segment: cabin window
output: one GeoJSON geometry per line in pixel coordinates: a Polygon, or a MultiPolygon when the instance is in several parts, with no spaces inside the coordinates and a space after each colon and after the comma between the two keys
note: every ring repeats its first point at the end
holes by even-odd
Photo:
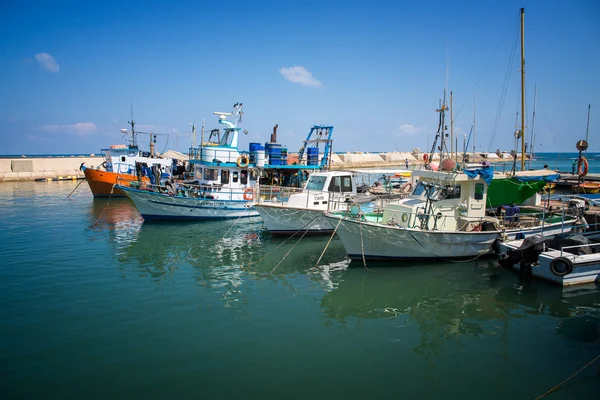
{"type": "Polygon", "coordinates": [[[352,181],[351,176],[344,176],[341,178],[342,182],[342,192],[352,192],[352,181]]]}
{"type": "Polygon", "coordinates": [[[206,168],[204,170],[204,180],[209,181],[216,181],[218,178],[218,169],[206,168]]]}
{"type": "Polygon", "coordinates": [[[234,171],[232,174],[232,181],[233,183],[237,183],[239,179],[239,175],[238,171],[234,171]]]}
{"type": "Polygon", "coordinates": [[[329,186],[328,191],[333,192],[352,192],[351,180],[351,176],[337,176],[332,178],[329,186]]]}
{"type": "Polygon", "coordinates": [[[196,168],[195,171],[195,179],[200,180],[201,180],[203,176],[203,172],[202,168],[196,168]]]}
{"type": "Polygon", "coordinates": [[[445,187],[445,195],[444,199],[453,199],[460,198],[461,196],[461,186],[459,185],[449,185],[445,187]]]}
{"type": "Polygon", "coordinates": [[[308,182],[307,181],[306,189],[309,190],[313,190],[322,191],[326,182],[327,177],[323,176],[311,176],[308,182]]]}
{"type": "Polygon", "coordinates": [[[223,169],[221,172],[221,184],[228,184],[230,179],[230,171],[226,169],[223,169]]]}
{"type": "Polygon", "coordinates": [[[477,183],[475,186],[475,191],[474,196],[475,200],[483,200],[484,192],[484,184],[482,183],[477,183]]]}
{"type": "MultiPolygon", "coordinates": [[[[240,183],[244,185],[248,183],[248,170],[242,170],[240,173],[240,183]]],[[[237,173],[238,172],[234,173],[234,180],[237,173]]]]}
{"type": "Polygon", "coordinates": [[[258,171],[254,169],[250,170],[250,180],[253,181],[257,181],[258,179],[258,171]]]}
{"type": "Polygon", "coordinates": [[[126,161],[126,157],[125,156],[121,156],[121,162],[125,162],[126,161]]]}

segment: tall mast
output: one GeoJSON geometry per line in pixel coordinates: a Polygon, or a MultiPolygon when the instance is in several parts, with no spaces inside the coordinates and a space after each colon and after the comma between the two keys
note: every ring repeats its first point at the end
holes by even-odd
{"type": "Polygon", "coordinates": [[[530,156],[529,163],[529,168],[531,168],[531,162],[534,156],[535,142],[534,126],[535,122],[536,107],[537,89],[537,83],[536,81],[534,92],[533,113],[532,117],[531,134],[530,156]]]}
{"type": "MultiPolygon", "coordinates": [[[[586,142],[590,143],[589,142],[588,140],[589,134],[589,128],[590,110],[591,106],[589,103],[588,108],[587,124],[586,131],[586,142]]],[[[587,148],[585,151],[586,157],[587,155],[587,148]]]]}
{"type": "Polygon", "coordinates": [[[451,90],[450,95],[450,117],[451,121],[450,126],[451,154],[450,158],[454,158],[456,162],[455,145],[454,135],[453,126],[454,121],[453,118],[453,94],[451,90]]]}
{"type": "Polygon", "coordinates": [[[475,161],[475,157],[476,147],[475,143],[476,129],[476,100],[477,96],[475,96],[474,99],[474,107],[473,126],[473,161],[475,161]]]}
{"type": "Polygon", "coordinates": [[[524,112],[525,104],[525,67],[524,44],[524,8],[520,8],[521,20],[521,127],[522,131],[521,140],[521,170],[525,170],[525,110],[524,112]]]}

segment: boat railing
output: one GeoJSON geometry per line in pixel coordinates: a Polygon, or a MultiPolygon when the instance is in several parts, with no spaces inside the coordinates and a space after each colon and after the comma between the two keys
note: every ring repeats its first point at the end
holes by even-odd
{"type": "Polygon", "coordinates": [[[236,148],[227,149],[217,144],[205,144],[204,146],[197,148],[190,148],[190,160],[224,163],[236,163],[239,156],[243,154],[249,155],[246,151],[239,150],[236,148]],[[212,155],[214,155],[213,160],[204,160],[212,155]]]}
{"type": "Polygon", "coordinates": [[[589,249],[592,248],[596,248],[596,249],[600,247],[600,243],[590,243],[588,244],[575,245],[567,246],[562,246],[560,249],[560,256],[562,257],[564,253],[568,253],[572,255],[577,255],[570,252],[564,250],[571,249],[569,250],[585,248],[589,249]]]}
{"type": "Polygon", "coordinates": [[[384,212],[382,208],[369,209],[363,205],[353,203],[348,205],[342,216],[352,219],[359,219],[375,223],[385,223],[389,225],[395,225],[427,230],[475,232],[490,229],[488,223],[492,224],[494,230],[515,229],[533,227],[543,227],[547,224],[559,222],[565,223],[565,216],[557,214],[540,212],[526,213],[510,217],[500,216],[496,217],[490,216],[473,217],[469,216],[443,215],[436,212],[428,213],[423,210],[400,212],[390,218],[384,219],[384,212]]]}
{"type": "MultiPolygon", "coordinates": [[[[294,200],[294,206],[300,206],[308,209],[317,208],[322,209],[325,204],[327,211],[340,210],[345,210],[350,200],[356,195],[346,193],[332,192],[327,192],[320,190],[312,190],[300,188],[264,185],[259,185],[254,189],[254,197],[257,204],[265,203],[276,204],[283,206],[288,204],[290,197],[295,194],[302,194],[302,204],[294,200]]],[[[375,200],[375,195],[372,199],[375,200]]]]}
{"type": "Polygon", "coordinates": [[[117,184],[135,189],[165,194],[175,197],[183,197],[209,199],[224,200],[240,200],[244,194],[244,189],[240,188],[223,187],[221,184],[200,184],[185,182],[169,182],[165,184],[153,184],[147,181],[130,180],[118,177],[117,184]]]}

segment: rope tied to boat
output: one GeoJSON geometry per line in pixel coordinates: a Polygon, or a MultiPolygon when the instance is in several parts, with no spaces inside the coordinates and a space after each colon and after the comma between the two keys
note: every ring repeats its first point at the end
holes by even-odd
{"type": "Polygon", "coordinates": [[[314,221],[315,220],[321,215],[319,214],[316,216],[299,230],[293,233],[290,237],[286,238],[283,242],[272,251],[267,254],[256,262],[251,262],[247,263],[249,268],[252,264],[257,264],[263,261],[264,260],[286,243],[290,240],[303,229],[307,227],[310,227],[314,221]]]}
{"type": "Polygon", "coordinates": [[[600,358],[600,354],[597,355],[597,356],[577,371],[561,382],[560,383],[549,390],[535,399],[536,400],[542,399],[544,397],[548,395],[573,378],[585,369],[591,365],[600,358]]]}
{"type": "Polygon", "coordinates": [[[110,202],[114,189],[117,184],[118,183],[116,183],[112,185],[107,202],[99,216],[95,223],[91,226],[93,227],[96,226],[102,217],[104,213],[110,202]]]}
{"type": "MultiPolygon", "coordinates": [[[[219,240],[220,241],[224,239],[231,230],[244,215],[243,212],[234,222],[231,226],[219,240]]],[[[246,210],[250,215],[250,208],[247,208],[246,210]]]]}
{"type": "Polygon", "coordinates": [[[86,180],[84,179],[82,179],[77,185],[73,191],[67,196],[67,199],[71,198],[70,197],[77,189],[81,184],[82,183],[84,183],[82,182],[86,180]]]}

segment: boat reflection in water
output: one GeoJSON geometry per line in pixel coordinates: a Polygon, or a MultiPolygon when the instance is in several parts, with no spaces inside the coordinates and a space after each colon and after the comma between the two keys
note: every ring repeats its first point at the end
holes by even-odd
{"type": "Polygon", "coordinates": [[[90,210],[88,214],[89,218],[89,223],[88,228],[91,233],[90,235],[91,241],[98,236],[108,235],[109,241],[115,243],[118,251],[129,244],[135,241],[143,222],[143,218],[139,214],[132,203],[127,198],[116,198],[106,199],[98,198],[91,202],[90,210]]]}
{"type": "MultiPolygon", "coordinates": [[[[549,327],[557,336],[576,341],[598,342],[600,338],[600,313],[587,305],[600,302],[600,292],[595,285],[582,285],[577,288],[558,288],[539,282],[519,282],[518,276],[506,270],[494,267],[492,262],[479,262],[479,268],[475,268],[475,262],[451,264],[430,263],[413,267],[365,269],[350,268],[338,275],[334,280],[335,289],[328,291],[322,298],[321,307],[326,317],[347,325],[364,324],[369,320],[386,320],[396,328],[403,328],[403,333],[398,332],[398,339],[390,338],[392,342],[401,338],[413,345],[413,351],[423,355],[436,355],[440,351],[448,351],[448,345],[457,346],[463,351],[474,342],[461,341],[459,337],[481,337],[502,336],[519,329],[517,320],[535,315],[545,315],[555,319],[549,327]],[[409,332],[417,333],[418,339],[413,341],[409,332]]],[[[500,354],[506,350],[499,349],[500,354]]]]}

